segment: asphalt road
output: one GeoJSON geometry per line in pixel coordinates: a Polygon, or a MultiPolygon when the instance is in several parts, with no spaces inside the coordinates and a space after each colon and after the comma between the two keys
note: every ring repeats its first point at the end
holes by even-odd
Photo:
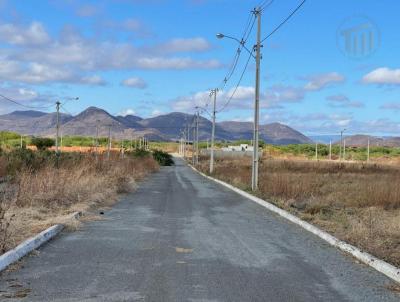
{"type": "Polygon", "coordinates": [[[165,168],[142,183],[137,191],[124,197],[114,208],[105,213],[105,220],[86,223],[82,229],[73,233],[65,233],[40,249],[38,253],[23,259],[23,268],[13,272],[3,273],[0,277],[0,290],[4,301],[212,301],[394,301],[399,301],[400,297],[386,288],[391,282],[379,273],[353,260],[309,233],[273,214],[256,204],[202,177],[178,160],[176,166],[165,168]],[[4,298],[15,294],[20,298],[4,298]]]}

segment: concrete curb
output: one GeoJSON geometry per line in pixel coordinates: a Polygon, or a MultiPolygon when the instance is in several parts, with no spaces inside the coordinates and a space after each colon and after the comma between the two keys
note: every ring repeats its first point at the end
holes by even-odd
{"type": "Polygon", "coordinates": [[[231,185],[222,181],[209,176],[199,171],[191,165],[189,165],[192,169],[201,175],[223,186],[228,188],[260,205],[294,223],[300,226],[306,230],[316,235],[327,242],[331,245],[336,247],[345,252],[350,254],[360,261],[366,264],[400,284],[400,269],[367,253],[360,250],[352,245],[340,240],[324,231],[323,231],[311,224],[306,222],[284,210],[279,208],[272,204],[264,200],[254,196],[231,185]]]}
{"type": "MultiPolygon", "coordinates": [[[[7,268],[11,264],[17,261],[26,255],[39,247],[60,233],[64,228],[64,224],[58,224],[48,228],[37,235],[26,240],[13,249],[7,252],[0,256],[0,272],[7,268]]],[[[70,215],[70,219],[77,219],[83,214],[80,212],[76,212],[70,215]]]]}

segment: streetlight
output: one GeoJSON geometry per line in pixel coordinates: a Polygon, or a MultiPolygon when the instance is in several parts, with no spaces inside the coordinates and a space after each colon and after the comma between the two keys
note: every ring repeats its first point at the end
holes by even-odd
{"type": "Polygon", "coordinates": [[[256,68],[255,91],[254,121],[253,146],[253,152],[252,175],[252,190],[255,191],[258,189],[258,163],[259,157],[258,153],[259,143],[259,110],[260,88],[260,76],[261,44],[261,18],[262,8],[255,8],[253,13],[257,19],[258,26],[257,31],[257,40],[256,44],[253,49],[256,53],[256,57],[245,45],[245,41],[220,33],[219,32],[216,36],[218,39],[227,38],[231,39],[239,43],[256,61],[256,68]]]}
{"type": "MultiPolygon", "coordinates": [[[[60,114],[59,116],[60,106],[63,104],[59,101],[57,101],[56,104],[56,113],[57,111],[56,120],[56,154],[59,155],[59,138],[60,120],[60,114]]],[[[72,98],[69,100],[79,100],[79,97],[74,97],[76,98],[72,98]]]]}

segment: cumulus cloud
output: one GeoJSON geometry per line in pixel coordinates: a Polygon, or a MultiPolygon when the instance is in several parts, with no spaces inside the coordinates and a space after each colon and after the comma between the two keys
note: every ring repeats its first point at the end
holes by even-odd
{"type": "Polygon", "coordinates": [[[303,79],[308,80],[308,82],[304,87],[305,90],[310,91],[317,91],[327,87],[333,84],[341,83],[345,81],[345,77],[336,72],[329,72],[331,73],[327,73],[303,77],[303,79]]]}
{"type": "Polygon", "coordinates": [[[126,108],[128,109],[123,109],[122,111],[117,114],[120,116],[135,115],[136,115],[136,111],[135,110],[131,108],[126,108]]]}
{"type": "Polygon", "coordinates": [[[386,103],[381,106],[380,105],[380,109],[388,110],[399,111],[400,111],[400,102],[396,103],[392,102],[388,103],[386,103]]]}
{"type": "Polygon", "coordinates": [[[147,87],[147,83],[141,78],[137,77],[133,77],[126,79],[121,82],[121,85],[128,87],[136,88],[140,89],[144,89],[147,87]]]}
{"type": "Polygon", "coordinates": [[[362,102],[358,101],[351,101],[346,95],[340,94],[336,94],[338,95],[333,95],[326,97],[326,99],[331,107],[338,108],[360,108],[364,107],[364,104],[362,102]]]}
{"type": "MultiPolygon", "coordinates": [[[[218,103],[217,108],[223,108],[227,110],[244,109],[249,109],[253,108],[254,104],[255,90],[253,86],[240,86],[238,87],[218,92],[217,103],[218,103]]],[[[285,103],[298,102],[304,98],[305,94],[303,89],[297,87],[281,85],[275,85],[267,89],[267,92],[261,93],[260,98],[260,108],[281,108],[281,105],[285,103]]],[[[180,111],[191,112],[197,106],[203,107],[206,105],[210,104],[209,91],[201,91],[187,96],[181,96],[170,101],[173,110],[180,111]]]]}
{"type": "MultiPolygon", "coordinates": [[[[43,25],[38,22],[34,22],[28,26],[18,26],[11,24],[0,24],[0,38],[9,46],[2,49],[0,56],[0,78],[5,81],[13,81],[29,83],[62,82],[96,84],[103,84],[101,80],[86,75],[82,81],[82,75],[103,71],[137,69],[173,69],[177,70],[190,69],[213,69],[223,66],[217,59],[195,59],[188,55],[182,57],[177,54],[184,52],[200,52],[207,51],[210,47],[209,43],[203,38],[172,39],[160,44],[135,46],[130,43],[104,40],[97,40],[84,37],[79,31],[70,26],[66,26],[61,32],[58,38],[52,39],[46,31],[43,25]]],[[[133,30],[141,25],[132,19],[124,25],[133,30]]]]}
{"type": "Polygon", "coordinates": [[[106,82],[101,76],[97,75],[94,75],[90,76],[84,77],[81,79],[81,83],[84,84],[86,84],[98,86],[103,86],[107,84],[106,82]]]}
{"type": "Polygon", "coordinates": [[[154,117],[164,114],[163,113],[161,110],[156,109],[152,111],[151,116],[154,117]]]}
{"type": "Polygon", "coordinates": [[[0,99],[1,103],[0,110],[2,113],[17,109],[21,110],[27,110],[31,107],[38,107],[37,110],[43,109],[43,110],[54,103],[55,96],[48,94],[40,93],[33,89],[29,87],[23,86],[6,86],[2,85],[4,86],[0,86],[1,90],[1,94],[8,98],[9,98],[27,107],[15,105],[17,104],[10,102],[3,98],[0,99]]]}
{"type": "Polygon", "coordinates": [[[211,47],[210,43],[206,40],[205,39],[200,37],[195,37],[197,38],[189,38],[185,39],[183,38],[179,38],[173,39],[159,46],[162,51],[171,53],[184,52],[203,52],[209,50],[211,47]]]}
{"type": "Polygon", "coordinates": [[[378,68],[370,72],[363,77],[362,82],[366,84],[378,84],[385,85],[383,84],[392,85],[400,85],[400,69],[392,69],[385,67],[381,67],[383,68],[378,68]]]}
{"type": "Polygon", "coordinates": [[[25,26],[19,26],[12,24],[0,24],[0,38],[3,42],[14,45],[43,45],[49,42],[50,38],[48,34],[41,23],[37,22],[32,22],[29,26],[23,27],[25,26]]]}

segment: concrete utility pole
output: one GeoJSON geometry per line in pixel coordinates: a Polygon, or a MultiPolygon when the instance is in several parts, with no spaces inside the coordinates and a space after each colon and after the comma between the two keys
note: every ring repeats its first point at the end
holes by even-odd
{"type": "Polygon", "coordinates": [[[20,136],[20,147],[22,150],[23,146],[23,142],[22,133],[20,136]]]}
{"type": "Polygon", "coordinates": [[[345,162],[346,158],[346,141],[344,138],[343,143],[343,159],[345,162]]]}
{"type": "Polygon", "coordinates": [[[183,143],[182,148],[183,148],[182,150],[183,158],[186,159],[186,130],[183,130],[183,143]]]}
{"type": "Polygon", "coordinates": [[[340,133],[341,133],[340,143],[339,158],[340,162],[342,159],[342,154],[343,138],[343,134],[346,130],[347,129],[343,129],[340,133]]]}
{"type": "Polygon", "coordinates": [[[96,158],[98,154],[99,140],[99,121],[96,121],[96,137],[95,148],[96,158]]]}
{"type": "Polygon", "coordinates": [[[193,130],[192,148],[192,164],[195,165],[195,140],[196,136],[195,131],[196,133],[196,127],[194,126],[192,126],[193,130]]]}
{"type": "Polygon", "coordinates": [[[108,141],[107,157],[108,161],[110,159],[111,143],[112,145],[111,140],[111,126],[109,126],[108,141]]]}
{"type": "Polygon", "coordinates": [[[199,111],[197,111],[196,122],[196,160],[195,164],[198,165],[199,161],[199,111]]]}
{"type": "Polygon", "coordinates": [[[254,130],[254,135],[253,139],[254,143],[253,152],[252,182],[252,190],[254,191],[258,189],[258,179],[259,157],[258,153],[259,141],[259,110],[260,88],[260,71],[261,49],[261,12],[262,12],[261,8],[254,9],[254,13],[257,19],[257,44],[255,45],[256,57],[256,74],[255,93],[254,130]]]}
{"type": "Polygon", "coordinates": [[[188,124],[186,127],[187,128],[186,132],[187,138],[187,157],[189,157],[190,143],[190,129],[188,124]]]}
{"type": "Polygon", "coordinates": [[[122,139],[121,142],[121,157],[124,158],[124,139],[122,139]]]}
{"type": "Polygon", "coordinates": [[[330,141],[329,146],[329,160],[332,160],[332,141],[330,141]]]}
{"type": "Polygon", "coordinates": [[[218,89],[216,88],[211,91],[211,94],[214,96],[213,101],[213,106],[212,125],[211,141],[210,160],[210,174],[212,174],[214,170],[214,161],[215,137],[215,133],[216,113],[216,101],[218,89]]]}
{"type": "Polygon", "coordinates": [[[59,138],[60,120],[60,116],[59,114],[61,102],[57,101],[56,104],[56,146],[55,150],[57,155],[59,154],[59,138]]]}
{"type": "Polygon", "coordinates": [[[315,160],[318,160],[318,142],[316,142],[315,149],[315,160]]]}
{"type": "Polygon", "coordinates": [[[368,136],[367,149],[367,162],[369,162],[370,158],[370,139],[368,136]]]}

